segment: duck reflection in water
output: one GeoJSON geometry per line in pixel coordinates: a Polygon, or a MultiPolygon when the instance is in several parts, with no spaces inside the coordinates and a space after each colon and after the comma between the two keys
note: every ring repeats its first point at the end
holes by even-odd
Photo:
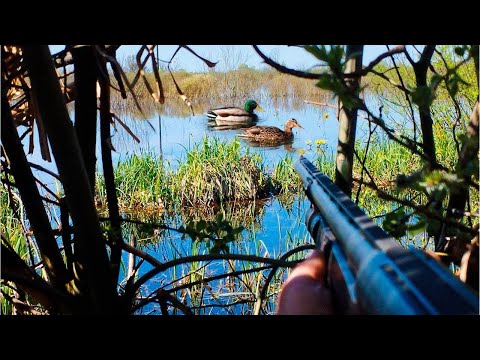
{"type": "Polygon", "coordinates": [[[296,119],[292,118],[286,121],[284,131],[274,126],[254,126],[245,130],[240,134],[238,136],[251,143],[257,145],[251,145],[254,146],[277,148],[281,145],[283,145],[287,151],[293,151],[292,145],[294,137],[292,130],[295,127],[303,129],[303,127],[298,123],[296,119]]]}
{"type": "Polygon", "coordinates": [[[243,124],[223,125],[219,125],[214,121],[209,121],[207,124],[210,130],[221,131],[228,130],[232,130],[248,128],[252,126],[251,124],[243,124]]]}
{"type": "Polygon", "coordinates": [[[293,139],[274,142],[273,141],[269,142],[261,142],[250,140],[251,139],[241,138],[246,141],[250,147],[260,147],[269,150],[273,150],[280,149],[283,145],[283,149],[289,152],[295,152],[297,149],[293,147],[293,139]]]}

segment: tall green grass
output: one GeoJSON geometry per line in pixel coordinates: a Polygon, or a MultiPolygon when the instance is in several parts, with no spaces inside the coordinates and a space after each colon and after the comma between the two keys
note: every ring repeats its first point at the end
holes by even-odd
{"type": "MultiPolygon", "coordinates": [[[[403,146],[393,141],[384,141],[376,139],[372,141],[369,147],[365,165],[368,170],[381,184],[385,184],[393,182],[399,173],[407,174],[421,167],[421,162],[419,156],[412,156],[411,152],[403,146]]],[[[356,147],[357,153],[360,159],[364,160],[366,149],[366,145],[357,140],[356,147]]],[[[360,177],[362,167],[359,161],[355,157],[353,173],[355,177],[360,177]]],[[[364,175],[365,179],[368,176],[364,175]]]]}
{"type": "MultiPolygon", "coordinates": [[[[10,198],[2,186],[0,190],[0,211],[1,231],[2,235],[8,242],[18,255],[28,263],[30,263],[28,257],[29,255],[25,237],[23,233],[22,225],[18,217],[22,218],[22,206],[20,202],[15,200],[15,198],[10,198]]],[[[10,301],[7,301],[1,293],[0,296],[0,307],[2,315],[9,315],[13,313],[13,307],[10,301]]],[[[14,290],[9,287],[2,284],[0,289],[9,296],[13,298],[15,294],[14,290]]]]}
{"type": "MultiPolygon", "coordinates": [[[[120,209],[127,212],[157,210],[177,211],[182,207],[206,208],[217,207],[229,202],[240,203],[245,201],[263,199],[278,193],[297,192],[300,188],[300,182],[294,171],[291,157],[281,161],[272,169],[268,169],[259,154],[250,152],[248,148],[242,147],[238,139],[229,142],[205,137],[202,143],[197,144],[187,151],[185,160],[175,169],[165,166],[160,157],[151,152],[145,152],[139,155],[133,154],[128,156],[116,166],[115,173],[120,209]]],[[[106,206],[106,191],[102,175],[97,173],[97,183],[96,198],[99,205],[106,206]]]]}
{"type": "Polygon", "coordinates": [[[301,189],[302,185],[301,181],[294,168],[294,161],[293,157],[288,153],[287,156],[279,161],[274,167],[271,176],[272,182],[277,194],[282,195],[290,193],[298,193],[301,189]]]}
{"type": "Polygon", "coordinates": [[[205,137],[203,142],[187,152],[187,159],[179,168],[175,175],[175,181],[172,181],[172,189],[180,204],[189,206],[204,205],[209,205],[226,201],[241,200],[250,200],[264,197],[270,192],[270,181],[263,167],[258,154],[251,153],[246,149],[241,149],[240,142],[237,138],[231,142],[222,142],[215,138],[209,138],[205,137]]]}
{"type": "MultiPolygon", "coordinates": [[[[169,202],[172,197],[172,191],[169,182],[168,173],[163,163],[153,151],[129,155],[122,161],[117,164],[115,171],[115,175],[119,204],[123,211],[154,211],[164,209],[164,203],[169,202]]],[[[97,173],[97,202],[106,205],[106,192],[103,175],[97,173]]]]}

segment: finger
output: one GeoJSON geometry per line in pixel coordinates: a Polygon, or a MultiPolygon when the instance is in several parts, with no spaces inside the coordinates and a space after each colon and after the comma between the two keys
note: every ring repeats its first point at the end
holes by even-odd
{"type": "Polygon", "coordinates": [[[295,267],[290,275],[287,280],[287,283],[293,279],[298,277],[305,276],[321,283],[324,284],[326,279],[327,262],[324,256],[321,252],[315,250],[309,254],[305,260],[300,263],[295,267]]]}
{"type": "Polygon", "coordinates": [[[282,315],[311,315],[334,314],[331,295],[329,290],[319,282],[307,276],[296,276],[290,281],[284,284],[280,293],[278,303],[277,314],[282,315]]]}
{"type": "Polygon", "coordinates": [[[313,251],[300,263],[295,267],[283,285],[279,297],[277,314],[284,315],[293,314],[297,315],[312,314],[333,314],[333,308],[330,290],[325,286],[326,270],[327,261],[322,253],[318,251],[313,251]]]}

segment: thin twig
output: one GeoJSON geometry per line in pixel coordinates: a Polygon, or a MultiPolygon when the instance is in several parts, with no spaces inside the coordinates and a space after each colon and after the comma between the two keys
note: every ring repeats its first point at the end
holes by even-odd
{"type": "Polygon", "coordinates": [[[463,231],[476,236],[479,232],[474,229],[470,228],[462,224],[447,218],[441,216],[428,210],[426,206],[418,205],[408,200],[401,199],[389,194],[381,189],[374,183],[368,182],[364,182],[364,185],[376,191],[379,197],[383,199],[396,202],[405,206],[410,207],[423,214],[430,218],[437,220],[442,223],[455,227],[463,231]]]}
{"type": "Polygon", "coordinates": [[[45,313],[35,310],[37,309],[34,308],[38,306],[31,305],[18,299],[14,298],[10,296],[2,290],[1,289],[1,294],[6,300],[11,302],[14,306],[23,312],[26,311],[32,314],[33,315],[44,315],[45,313]]]}
{"type": "Polygon", "coordinates": [[[132,289],[133,293],[134,293],[147,281],[159,273],[168,269],[169,268],[186,263],[199,261],[220,260],[238,260],[256,262],[286,267],[290,267],[296,264],[296,262],[286,262],[278,259],[266,258],[254,255],[238,254],[206,254],[204,255],[193,255],[184,257],[179,259],[175,259],[165,263],[149,271],[137,280],[132,289]]]}
{"type": "Polygon", "coordinates": [[[186,315],[193,315],[189,307],[184,304],[174,296],[173,295],[168,293],[161,289],[159,289],[157,293],[157,297],[160,302],[163,298],[164,298],[170,302],[171,304],[179,309],[186,315]]]}
{"type": "Polygon", "coordinates": [[[31,167],[44,172],[50,175],[55,178],[59,181],[61,181],[60,176],[57,174],[37,164],[30,162],[27,163],[31,166],[31,167]]]}
{"type": "Polygon", "coordinates": [[[378,64],[384,59],[390,56],[393,60],[393,55],[397,54],[402,53],[406,50],[404,45],[399,45],[394,48],[390,50],[387,46],[388,51],[379,55],[377,58],[370,62],[368,66],[361,70],[361,72],[357,74],[355,73],[344,74],[350,76],[354,74],[356,75],[354,76],[363,76],[367,74],[369,72],[378,64]]]}
{"type": "MultiPolygon", "coordinates": [[[[238,276],[244,274],[261,271],[272,268],[272,266],[268,265],[270,266],[265,266],[244,270],[233,271],[228,273],[225,273],[210,277],[199,280],[185,284],[180,285],[171,289],[163,290],[169,293],[173,293],[188,288],[198,285],[229,277],[234,276],[238,276]]],[[[138,304],[134,309],[137,310],[151,302],[153,298],[149,295],[146,299],[138,304]]],[[[164,289],[164,287],[161,288],[164,289]]]]}
{"type": "Polygon", "coordinates": [[[363,180],[364,169],[366,168],[365,164],[367,159],[369,149],[371,141],[371,138],[377,127],[377,124],[372,130],[371,126],[371,122],[368,122],[369,131],[369,135],[368,136],[365,150],[365,154],[363,160],[360,160],[361,168],[360,180],[355,199],[355,203],[358,204],[359,197],[362,186],[363,180]]]}
{"type": "Polygon", "coordinates": [[[140,140],[131,130],[117,115],[112,112],[111,115],[127,132],[137,143],[140,143],[140,140]]]}
{"type": "Polygon", "coordinates": [[[211,68],[215,67],[218,62],[212,62],[202,57],[195,52],[189,47],[186,45],[181,45],[181,46],[190,52],[198,58],[202,60],[209,68],[211,68]]]}
{"type": "Polygon", "coordinates": [[[50,189],[41,181],[36,177],[34,176],[35,181],[44,189],[52,196],[58,201],[60,201],[60,198],[50,189]]]}
{"type": "Polygon", "coordinates": [[[158,95],[158,100],[157,100],[160,104],[164,104],[165,100],[164,92],[160,76],[159,71],[158,65],[154,54],[155,45],[151,46],[148,46],[148,52],[152,55],[150,55],[152,66],[152,68],[154,76],[156,83],[158,95]]]}
{"type": "Polygon", "coordinates": [[[199,306],[195,306],[190,308],[192,310],[197,310],[209,308],[218,307],[224,308],[231,307],[237,305],[248,303],[253,303],[256,301],[247,299],[243,299],[231,303],[223,304],[208,304],[199,306]]]}
{"type": "MultiPolygon", "coordinates": [[[[260,311],[262,302],[266,297],[267,290],[270,283],[279,267],[278,266],[274,266],[266,279],[259,296],[256,300],[255,308],[254,311],[254,315],[258,315],[260,311]]],[[[290,256],[295,254],[301,251],[304,251],[310,249],[314,249],[316,246],[309,244],[307,245],[303,245],[289,251],[280,257],[280,260],[287,260],[290,256]]]]}
{"type": "MultiPolygon", "coordinates": [[[[119,70],[124,81],[127,86],[137,108],[142,116],[147,122],[154,131],[155,131],[153,125],[149,122],[140,105],[137,97],[133,90],[133,85],[130,84],[126,75],[120,66],[119,65],[119,70]]],[[[109,55],[104,51],[102,50],[100,46],[95,46],[95,49],[108,60],[111,62],[116,62],[117,60],[109,55]]]]}
{"type": "Polygon", "coordinates": [[[254,49],[257,53],[264,61],[264,62],[280,72],[296,76],[302,78],[310,79],[314,79],[318,80],[320,78],[326,75],[320,74],[310,73],[302,71],[300,71],[288,68],[280,64],[279,64],[268,57],[256,46],[258,45],[252,45],[254,49]]]}
{"type": "MultiPolygon", "coordinates": [[[[218,238],[214,236],[202,233],[196,232],[188,232],[185,230],[174,228],[158,223],[147,223],[142,221],[130,219],[122,218],[120,218],[120,221],[130,223],[142,225],[149,225],[157,227],[161,229],[172,231],[183,234],[188,235],[192,234],[195,235],[200,238],[206,238],[212,240],[219,240],[219,241],[223,240],[222,238],[218,238]]],[[[110,221],[110,218],[106,217],[99,217],[99,220],[104,221],[110,221]]]]}
{"type": "MultiPolygon", "coordinates": [[[[409,105],[409,109],[410,109],[413,127],[413,139],[416,140],[417,128],[415,119],[414,114],[413,106],[410,100],[410,91],[406,92],[407,91],[404,91],[405,97],[409,105]]],[[[401,82],[402,87],[406,89],[404,82],[394,57],[392,56],[391,55],[391,59],[398,77],[400,82],[401,82]]],[[[389,47],[387,44],[387,49],[389,49],[389,47]]],[[[406,50],[404,50],[405,54],[406,50]]]]}
{"type": "MultiPolygon", "coordinates": [[[[339,110],[339,106],[324,102],[318,102],[306,100],[304,100],[304,103],[306,103],[320,106],[329,107],[336,109],[337,111],[339,110]]],[[[358,115],[356,116],[360,118],[367,119],[368,121],[368,117],[363,115],[358,115]]],[[[338,115],[337,118],[338,120],[338,115]]]]}
{"type": "Polygon", "coordinates": [[[125,242],[124,241],[121,245],[122,250],[132,254],[141,258],[148,262],[152,265],[158,267],[163,265],[163,263],[158,260],[154,257],[145,252],[130,245],[125,242]]]}

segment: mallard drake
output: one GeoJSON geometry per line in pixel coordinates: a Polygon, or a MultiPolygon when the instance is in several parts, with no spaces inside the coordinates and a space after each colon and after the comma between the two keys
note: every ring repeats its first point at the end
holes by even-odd
{"type": "Polygon", "coordinates": [[[207,118],[214,120],[219,125],[248,124],[257,119],[257,115],[252,112],[256,109],[263,110],[254,100],[247,100],[244,106],[244,109],[237,107],[224,107],[210,110],[206,114],[207,118]]]}
{"type": "Polygon", "coordinates": [[[239,136],[252,141],[259,142],[276,142],[285,141],[293,139],[293,134],[292,129],[295,127],[303,129],[294,118],[288,119],[285,124],[285,130],[283,131],[276,127],[272,126],[255,126],[247,129],[242,132],[239,136]]]}

